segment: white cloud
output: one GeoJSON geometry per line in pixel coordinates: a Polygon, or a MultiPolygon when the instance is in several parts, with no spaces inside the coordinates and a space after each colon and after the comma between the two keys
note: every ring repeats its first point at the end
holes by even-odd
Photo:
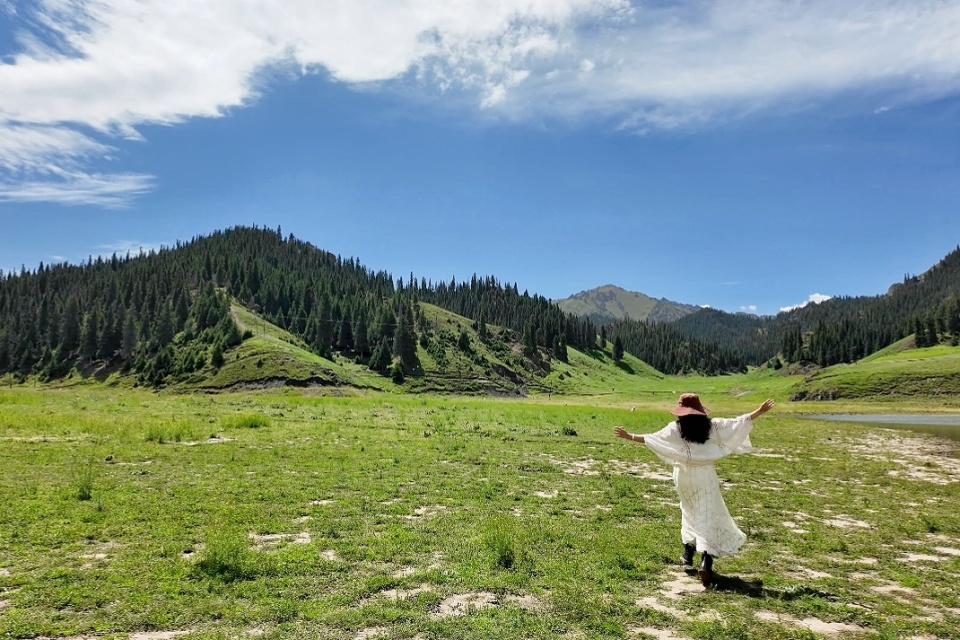
{"type": "Polygon", "coordinates": [[[119,240],[115,242],[97,246],[97,250],[94,255],[110,256],[116,254],[119,256],[124,256],[128,253],[133,256],[152,251],[158,251],[166,246],[171,246],[167,243],[151,242],[144,242],[136,240],[119,240]]]}
{"type": "Polygon", "coordinates": [[[818,293],[814,293],[809,296],[807,300],[802,303],[795,305],[783,307],[779,308],[781,312],[787,312],[804,307],[811,303],[815,304],[819,304],[832,298],[832,296],[818,293]]]}
{"type": "Polygon", "coordinates": [[[119,208],[127,205],[137,196],[149,192],[152,187],[152,177],[139,174],[101,174],[69,173],[60,171],[55,179],[35,180],[19,182],[9,181],[0,181],[0,202],[52,202],[68,205],[97,205],[109,208],[119,208]]]}
{"type": "Polygon", "coordinates": [[[757,310],[757,306],[755,305],[744,305],[740,307],[740,311],[748,313],[755,314],[757,310]]]}
{"type": "MultiPolygon", "coordinates": [[[[405,0],[202,0],[39,0],[36,6],[17,9],[22,17],[45,28],[44,42],[38,34],[19,34],[21,51],[0,65],[0,141],[14,136],[18,142],[0,142],[0,193],[5,200],[29,200],[41,194],[37,183],[64,171],[85,185],[90,202],[98,202],[98,183],[107,202],[121,203],[151,187],[150,176],[107,176],[102,164],[111,160],[110,138],[139,138],[137,127],[148,123],[176,124],[190,117],[220,117],[255,100],[264,86],[259,72],[276,65],[306,73],[324,71],[337,81],[390,88],[394,84],[428,93],[465,95],[486,113],[516,120],[531,118],[612,118],[628,131],[686,130],[706,126],[720,118],[739,117],[854,92],[881,98],[885,107],[958,93],[960,84],[960,3],[956,0],[878,0],[867,5],[853,0],[725,0],[631,5],[627,0],[405,0]]],[[[60,202],[81,202],[79,196],[64,198],[62,189],[51,189],[51,197],[60,202]]],[[[8,0],[0,0],[8,13],[14,10],[8,0]]]]}

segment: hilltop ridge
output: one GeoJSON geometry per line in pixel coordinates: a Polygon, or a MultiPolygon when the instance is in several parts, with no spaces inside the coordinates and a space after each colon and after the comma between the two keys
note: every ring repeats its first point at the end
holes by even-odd
{"type": "Polygon", "coordinates": [[[564,299],[555,301],[561,309],[567,313],[586,318],[598,323],[607,323],[622,320],[631,320],[657,322],[672,322],[697,311],[699,307],[668,300],[664,298],[656,299],[640,292],[630,291],[615,285],[607,284],[592,289],[580,292],[564,299]]]}

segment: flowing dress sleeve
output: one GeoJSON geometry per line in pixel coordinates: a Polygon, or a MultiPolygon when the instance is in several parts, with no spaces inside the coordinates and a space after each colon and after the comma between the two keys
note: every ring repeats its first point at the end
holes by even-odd
{"type": "Polygon", "coordinates": [[[735,418],[712,418],[712,425],[723,449],[731,453],[748,453],[754,449],[749,436],[753,427],[753,423],[749,413],[735,418]]]}
{"type": "Polygon", "coordinates": [[[681,437],[676,422],[671,422],[661,430],[644,436],[645,445],[668,464],[676,464],[689,461],[691,451],[689,445],[681,437]]]}

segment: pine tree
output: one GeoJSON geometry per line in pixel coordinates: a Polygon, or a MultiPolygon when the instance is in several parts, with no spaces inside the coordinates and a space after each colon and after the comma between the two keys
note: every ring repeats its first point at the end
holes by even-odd
{"type": "Polygon", "coordinates": [[[615,362],[620,363],[624,356],[624,347],[623,342],[620,336],[621,335],[617,335],[614,342],[613,353],[612,355],[615,362]]]}
{"type": "Polygon", "coordinates": [[[59,332],[60,338],[60,347],[63,352],[68,355],[74,352],[78,348],[80,343],[81,323],[79,305],[75,296],[71,295],[67,299],[61,318],[60,328],[59,332]]]}
{"type": "Polygon", "coordinates": [[[565,336],[561,334],[557,336],[553,351],[556,358],[562,362],[568,362],[568,350],[565,336]]]}
{"type": "Polygon", "coordinates": [[[380,372],[385,372],[391,363],[390,349],[387,343],[386,338],[382,338],[378,345],[373,351],[368,365],[370,369],[380,372]]]}
{"type": "Polygon", "coordinates": [[[408,306],[406,311],[399,314],[397,330],[394,339],[392,352],[393,356],[398,358],[407,371],[411,371],[415,368],[417,363],[416,350],[416,338],[413,331],[412,324],[412,316],[408,306]]]}
{"type": "Polygon", "coordinates": [[[132,365],[136,354],[137,342],[137,321],[135,315],[131,310],[127,310],[125,315],[120,352],[125,365],[128,367],[132,365]]]}
{"type": "Polygon", "coordinates": [[[86,361],[90,361],[95,357],[97,349],[97,314],[94,312],[88,312],[85,317],[82,325],[79,349],[79,354],[82,359],[86,361]]]}
{"type": "Polygon", "coordinates": [[[537,351],[537,344],[535,338],[535,330],[532,324],[528,323],[524,326],[523,339],[523,348],[524,354],[530,357],[534,356],[537,351]]]}
{"type": "Polygon", "coordinates": [[[355,329],[355,335],[354,348],[357,354],[363,357],[369,354],[370,351],[368,339],[368,327],[366,318],[366,314],[361,312],[357,316],[357,323],[355,329]]]}
{"type": "Polygon", "coordinates": [[[350,311],[345,311],[341,320],[337,340],[337,345],[340,350],[351,350],[354,345],[354,341],[350,311]]]}

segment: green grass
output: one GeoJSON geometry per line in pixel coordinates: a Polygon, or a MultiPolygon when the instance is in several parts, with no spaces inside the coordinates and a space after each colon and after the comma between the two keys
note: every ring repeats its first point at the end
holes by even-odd
{"type": "Polygon", "coordinates": [[[640,628],[667,629],[682,638],[800,639],[816,636],[773,615],[860,625],[863,638],[958,637],[960,558],[935,549],[960,549],[960,483],[943,455],[920,455],[930,441],[914,437],[906,449],[894,451],[894,431],[797,419],[791,414],[810,405],[784,401],[789,379],[754,371],[739,377],[682,380],[639,376],[634,392],[597,383],[595,397],[540,396],[526,400],[369,393],[368,397],[321,397],[288,393],[188,395],[102,388],[0,388],[0,638],[125,636],[144,631],[190,631],[186,638],[356,638],[360,632],[385,638],[642,638],[640,628]],[[669,599],[662,594],[670,582],[696,585],[677,568],[679,514],[668,469],[642,446],[612,438],[614,424],[645,433],[662,427],[678,386],[704,393],[704,402],[720,416],[750,410],[769,391],[782,402],[759,422],[753,439],[761,455],[732,457],[717,465],[730,509],[750,539],[739,556],[719,561],[720,589],[669,599]],[[492,594],[496,605],[467,607],[465,616],[440,616],[452,596],[492,594]],[[907,554],[933,554],[937,560],[906,560],[907,554]],[[946,484],[919,479],[907,472],[926,473],[946,484]]]}
{"type": "Polygon", "coordinates": [[[938,405],[960,406],[960,347],[941,346],[920,349],[900,349],[896,347],[853,364],[837,365],[819,371],[797,384],[792,392],[800,397],[819,399],[840,399],[872,397],[885,397],[897,400],[907,397],[936,397],[938,405]]]}

